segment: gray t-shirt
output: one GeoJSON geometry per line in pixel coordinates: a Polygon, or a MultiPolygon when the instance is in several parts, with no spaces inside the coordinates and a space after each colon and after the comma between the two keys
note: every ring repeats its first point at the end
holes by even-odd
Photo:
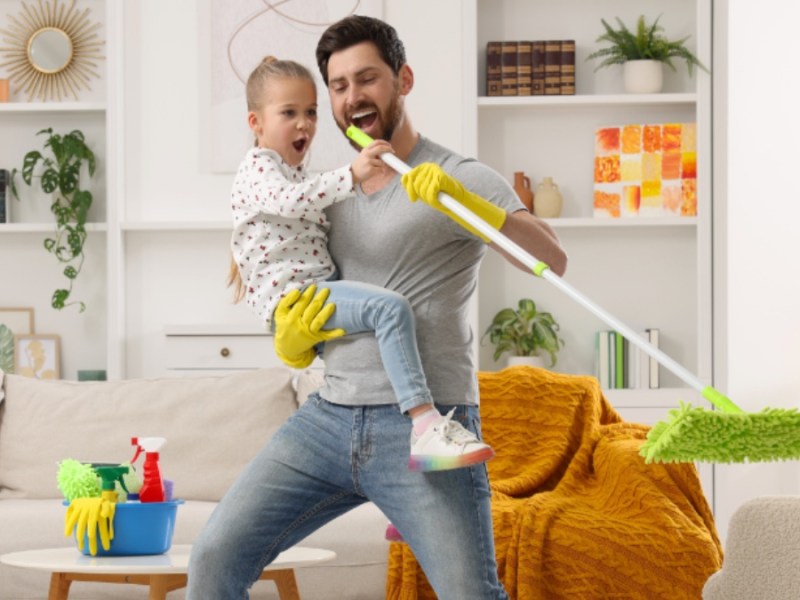
{"type": "MultiPolygon", "coordinates": [[[[428,384],[435,402],[446,405],[478,404],[478,390],[472,347],[473,335],[467,319],[468,301],[476,286],[479,264],[486,250],[485,243],[443,214],[421,201],[411,203],[397,175],[389,185],[374,194],[366,195],[359,189],[356,197],[329,207],[326,212],[331,224],[328,246],[342,278],[378,285],[402,294],[412,305],[416,319],[417,340],[428,384]]],[[[374,334],[366,333],[345,337],[325,345],[325,383],[320,393],[327,401],[347,405],[377,405],[397,402],[384,369],[374,334]]],[[[422,137],[406,161],[411,167],[426,162],[437,163],[471,190],[511,213],[524,208],[507,181],[494,170],[474,160],[464,158],[422,137]]]]}

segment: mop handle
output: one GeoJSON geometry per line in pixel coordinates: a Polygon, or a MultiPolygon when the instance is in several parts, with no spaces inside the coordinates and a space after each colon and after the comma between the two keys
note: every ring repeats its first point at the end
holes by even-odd
{"type": "MultiPolygon", "coordinates": [[[[557,275],[552,272],[547,264],[540,261],[507,237],[481,219],[445,192],[439,191],[438,198],[441,204],[531,270],[534,274],[548,281],[591,312],[699,393],[717,407],[727,412],[742,412],[739,408],[725,396],[710,386],[705,384],[696,376],[590,299],[583,295],[557,275]]],[[[391,153],[383,153],[380,158],[388,165],[401,175],[408,173],[412,168],[391,153]]],[[[374,140],[352,124],[347,130],[347,136],[362,147],[368,146],[374,140]]]]}

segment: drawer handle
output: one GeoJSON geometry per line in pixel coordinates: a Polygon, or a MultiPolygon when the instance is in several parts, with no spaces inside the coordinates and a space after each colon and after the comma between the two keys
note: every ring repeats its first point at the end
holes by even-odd
{"type": "Polygon", "coordinates": [[[220,355],[223,357],[227,357],[230,355],[230,351],[227,347],[223,347],[220,351],[220,355]]]}

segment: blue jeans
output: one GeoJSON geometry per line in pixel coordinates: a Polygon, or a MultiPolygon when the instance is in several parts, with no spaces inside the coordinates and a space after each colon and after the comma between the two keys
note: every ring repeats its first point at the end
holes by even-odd
{"type": "Polygon", "coordinates": [[[375,332],[383,364],[402,413],[421,405],[433,403],[424,372],[416,341],[415,322],[413,311],[409,303],[402,295],[378,286],[347,280],[334,280],[321,283],[317,287],[331,289],[328,301],[336,304],[336,310],[326,324],[325,329],[343,328],[348,334],[375,332]]]}
{"type": "MultiPolygon", "coordinates": [[[[412,549],[440,600],[508,600],[502,585],[498,580],[490,506],[490,491],[486,468],[483,464],[467,468],[426,473],[408,471],[407,459],[411,422],[394,405],[346,406],[329,403],[315,393],[276,433],[227,492],[192,548],[189,570],[187,599],[192,600],[240,600],[248,598],[248,590],[263,570],[280,552],[294,545],[327,522],[368,500],[374,502],[398,529],[412,549]]],[[[454,417],[478,436],[480,426],[477,406],[458,406],[454,417]]]]}

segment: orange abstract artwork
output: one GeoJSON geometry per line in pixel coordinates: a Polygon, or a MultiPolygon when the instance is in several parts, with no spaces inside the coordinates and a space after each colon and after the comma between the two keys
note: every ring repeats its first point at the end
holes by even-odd
{"type": "Polygon", "coordinates": [[[595,133],[594,192],[594,213],[596,217],[697,216],[697,156],[695,123],[668,123],[664,124],[633,124],[598,129],[595,133]]]}

